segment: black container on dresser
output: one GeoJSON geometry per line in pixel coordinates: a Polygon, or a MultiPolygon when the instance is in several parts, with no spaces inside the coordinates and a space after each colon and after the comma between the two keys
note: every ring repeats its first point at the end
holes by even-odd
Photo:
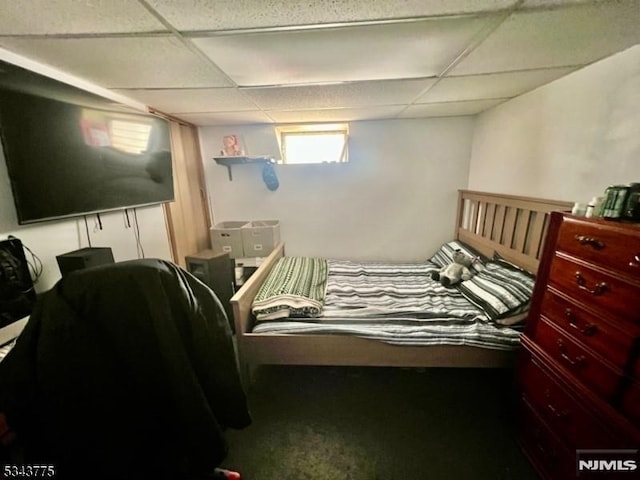
{"type": "Polygon", "coordinates": [[[591,219],[553,212],[551,218],[520,354],[517,374],[519,393],[519,438],[524,451],[543,478],[556,479],[585,478],[638,478],[640,467],[638,454],[619,451],[640,449],[640,286],[640,224],[591,219]],[[578,463],[578,458],[585,460],[607,460],[609,463],[578,463]],[[595,473],[589,468],[608,469],[608,473],[595,473]]]}

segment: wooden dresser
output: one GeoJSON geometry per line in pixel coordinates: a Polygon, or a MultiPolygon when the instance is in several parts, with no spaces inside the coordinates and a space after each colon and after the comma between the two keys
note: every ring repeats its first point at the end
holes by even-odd
{"type": "Polygon", "coordinates": [[[640,264],[640,225],[579,217],[554,211],[552,213],[529,316],[522,342],[517,373],[519,399],[519,436],[522,447],[542,478],[569,480],[577,476],[576,449],[638,449],[640,445],[640,264]]]}

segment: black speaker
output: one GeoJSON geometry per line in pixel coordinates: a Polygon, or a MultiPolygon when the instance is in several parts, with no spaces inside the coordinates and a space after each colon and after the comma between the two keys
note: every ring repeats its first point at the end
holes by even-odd
{"type": "Polygon", "coordinates": [[[59,255],[56,258],[61,274],[64,276],[76,270],[88,268],[106,264],[110,264],[115,263],[111,248],[105,247],[88,247],[59,255]]]}
{"type": "Polygon", "coordinates": [[[185,257],[187,269],[190,273],[212,289],[222,304],[230,324],[232,331],[235,331],[233,316],[230,300],[234,293],[233,286],[233,275],[234,261],[230,258],[228,253],[215,252],[212,250],[205,250],[196,254],[185,257]]]}
{"type": "Polygon", "coordinates": [[[35,291],[21,241],[14,236],[6,240],[0,241],[0,328],[30,314],[36,299],[35,291]]]}

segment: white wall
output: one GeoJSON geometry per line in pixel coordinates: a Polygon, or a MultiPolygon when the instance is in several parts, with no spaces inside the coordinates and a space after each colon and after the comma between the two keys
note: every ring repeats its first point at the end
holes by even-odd
{"type": "MultiPolygon", "coordinates": [[[[55,256],[61,254],[88,246],[84,220],[63,220],[22,226],[18,225],[4,154],[0,147],[0,240],[12,235],[20,239],[43,263],[43,273],[36,285],[36,291],[42,292],[52,287],[60,277],[59,270],[55,256]]],[[[95,229],[95,216],[88,216],[89,235],[92,247],[111,247],[116,261],[121,261],[139,258],[138,249],[134,235],[133,216],[130,212],[132,228],[125,227],[123,212],[114,212],[101,215],[103,230],[95,229]]],[[[171,259],[162,206],[153,206],[137,209],[138,222],[141,242],[145,256],[167,259],[171,259]]]]}
{"type": "Polygon", "coordinates": [[[601,194],[607,186],[640,181],[640,44],[496,107],[480,115],[477,119],[473,142],[469,181],[469,188],[473,189],[585,202],[595,195],[601,194]]]}
{"type": "Polygon", "coordinates": [[[233,167],[233,181],[229,181],[226,168],[215,163],[211,158],[219,154],[223,135],[233,133],[240,134],[249,155],[269,155],[280,158],[273,126],[227,127],[207,127],[199,129],[208,189],[215,222],[234,220],[277,219],[281,221],[281,233],[289,255],[303,255],[339,258],[408,261],[424,259],[431,255],[441,243],[453,238],[457,190],[467,186],[473,119],[469,117],[355,122],[350,124],[350,162],[346,164],[300,165],[275,165],[281,188],[272,192],[263,184],[260,166],[242,165],[233,167]]]}

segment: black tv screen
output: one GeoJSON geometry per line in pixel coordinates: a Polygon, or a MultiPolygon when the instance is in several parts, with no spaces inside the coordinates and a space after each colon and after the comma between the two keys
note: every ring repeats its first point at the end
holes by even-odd
{"type": "Polygon", "coordinates": [[[23,83],[16,82],[16,70],[15,66],[3,84],[0,80],[0,135],[19,221],[22,224],[165,202],[174,200],[169,126],[167,121],[157,116],[130,111],[106,100],[49,79],[23,83]]]}

